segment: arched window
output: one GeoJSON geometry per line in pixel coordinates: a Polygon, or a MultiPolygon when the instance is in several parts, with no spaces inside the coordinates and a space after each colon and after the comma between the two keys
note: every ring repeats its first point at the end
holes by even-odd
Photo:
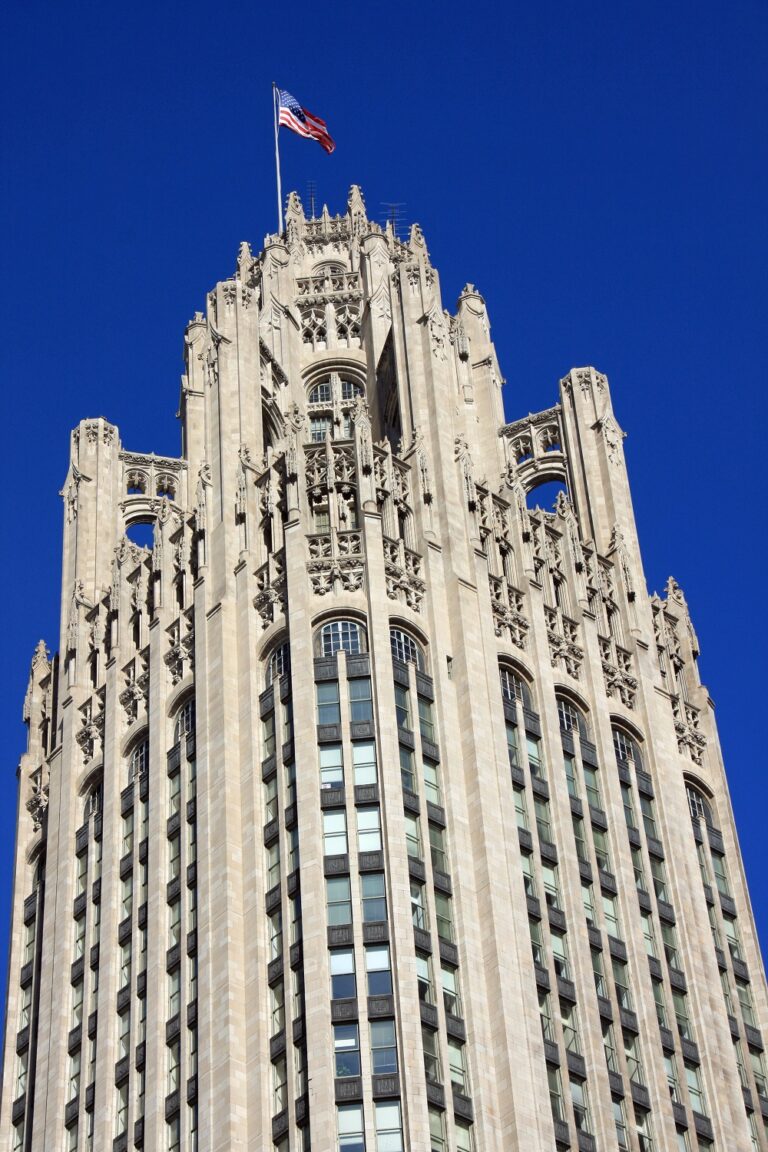
{"type": "Polygon", "coordinates": [[[366,651],[366,633],[364,627],[355,620],[347,619],[339,619],[330,621],[322,626],[319,635],[319,652],[324,657],[330,657],[340,650],[344,650],[347,654],[356,655],[366,651]]]}
{"type": "Polygon", "coordinates": [[[619,728],[612,728],[613,741],[617,764],[631,764],[637,769],[643,771],[642,757],[636,742],[629,734],[619,728]]]}
{"type": "Polygon", "coordinates": [[[287,640],[275,648],[270,655],[267,666],[266,679],[266,686],[268,687],[285,674],[289,673],[290,667],[290,646],[287,640]]]}
{"type": "Polygon", "coordinates": [[[174,726],[174,743],[178,742],[182,736],[187,736],[195,731],[195,700],[193,696],[188,697],[179,710],[176,715],[174,726]]]}
{"type": "Polygon", "coordinates": [[[102,812],[103,798],[103,781],[99,780],[99,782],[92,787],[87,795],[85,807],[85,815],[86,819],[92,815],[98,815],[102,812]]]}
{"type": "Polygon", "coordinates": [[[131,782],[136,780],[148,771],[149,755],[149,743],[148,739],[144,739],[135,745],[131,753],[130,760],[130,772],[129,779],[131,782]]]}
{"type": "Polygon", "coordinates": [[[511,705],[517,700],[526,708],[530,709],[531,705],[530,692],[527,685],[520,675],[506,665],[500,664],[499,669],[500,683],[503,700],[511,705]]]}
{"type": "Polygon", "coordinates": [[[704,820],[708,827],[716,827],[713,816],[711,805],[709,801],[700,790],[690,783],[686,781],[686,791],[691,819],[695,821],[704,820]]]}
{"type": "Polygon", "coordinates": [[[401,629],[392,627],[390,631],[390,645],[393,659],[405,664],[414,663],[418,671],[424,672],[425,668],[425,661],[422,647],[415,641],[411,635],[401,629]]]}
{"type": "Polygon", "coordinates": [[[327,404],[331,403],[332,396],[331,393],[331,385],[329,381],[324,381],[314,386],[311,390],[309,394],[308,400],[310,404],[315,404],[320,403],[327,404]]]}
{"type": "Polygon", "coordinates": [[[341,381],[341,397],[343,401],[353,401],[355,397],[364,395],[364,390],[362,386],[359,382],[345,379],[341,381]]]}
{"type": "Polygon", "coordinates": [[[562,697],[557,697],[557,703],[560,731],[568,733],[578,732],[580,736],[587,736],[587,725],[585,717],[577,707],[570,701],[562,697]]]}

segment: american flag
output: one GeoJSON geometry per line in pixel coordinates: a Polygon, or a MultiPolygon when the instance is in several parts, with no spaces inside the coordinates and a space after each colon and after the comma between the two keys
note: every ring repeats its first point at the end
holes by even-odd
{"type": "Polygon", "coordinates": [[[279,112],[279,124],[284,125],[301,136],[317,140],[328,154],[334,152],[335,144],[328,132],[326,124],[323,120],[313,115],[306,109],[301,107],[296,98],[286,91],[278,88],[279,112]]]}

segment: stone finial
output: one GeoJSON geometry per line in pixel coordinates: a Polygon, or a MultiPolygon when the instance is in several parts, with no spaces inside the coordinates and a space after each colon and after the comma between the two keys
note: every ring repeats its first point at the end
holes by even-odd
{"type": "Polygon", "coordinates": [[[363,223],[367,223],[367,217],[365,204],[361,190],[358,185],[353,184],[350,188],[348,199],[348,211],[354,228],[359,228],[363,223]]]}
{"type": "Polygon", "coordinates": [[[36,645],[31,664],[32,671],[36,672],[41,669],[44,675],[50,670],[50,662],[47,647],[44,640],[40,639],[36,645]]]}
{"type": "Polygon", "coordinates": [[[253,257],[250,245],[247,241],[242,241],[239,246],[238,256],[237,260],[238,278],[244,282],[250,270],[253,263],[253,257]]]}

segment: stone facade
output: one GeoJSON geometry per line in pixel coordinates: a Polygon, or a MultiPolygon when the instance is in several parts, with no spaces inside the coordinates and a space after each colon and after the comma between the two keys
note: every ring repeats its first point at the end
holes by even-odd
{"type": "Polygon", "coordinates": [[[504,1152],[558,1149],[766,1149],[766,990],[710,700],[697,675],[698,645],[682,590],[671,578],[663,597],[647,595],[618,425],[605,376],[589,367],[570,371],[552,408],[505,424],[499,370],[483,297],[468,283],[450,315],[418,225],[405,242],[371,222],[354,186],[345,215],[307,220],[296,195],[289,197],[284,236],[268,236],[258,258],[242,244],[234,278],[219,283],[187,327],[180,459],[128,452],[107,420],[82,420],[72,435],[65,488],[60,652],[35,651],[24,710],[30,737],[21,761],[0,1149],[298,1150],[504,1152]],[[551,511],[536,506],[535,488],[551,480],[565,485],[551,511]],[[135,524],[152,524],[151,547],[133,542],[135,524]]]}

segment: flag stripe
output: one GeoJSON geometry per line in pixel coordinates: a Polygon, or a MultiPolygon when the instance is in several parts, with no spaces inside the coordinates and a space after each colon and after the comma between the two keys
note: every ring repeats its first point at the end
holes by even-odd
{"type": "Polygon", "coordinates": [[[303,137],[317,140],[326,152],[330,154],[335,148],[335,144],[328,131],[326,122],[303,108],[293,96],[285,90],[277,89],[279,104],[279,113],[278,124],[286,127],[303,137]]]}

